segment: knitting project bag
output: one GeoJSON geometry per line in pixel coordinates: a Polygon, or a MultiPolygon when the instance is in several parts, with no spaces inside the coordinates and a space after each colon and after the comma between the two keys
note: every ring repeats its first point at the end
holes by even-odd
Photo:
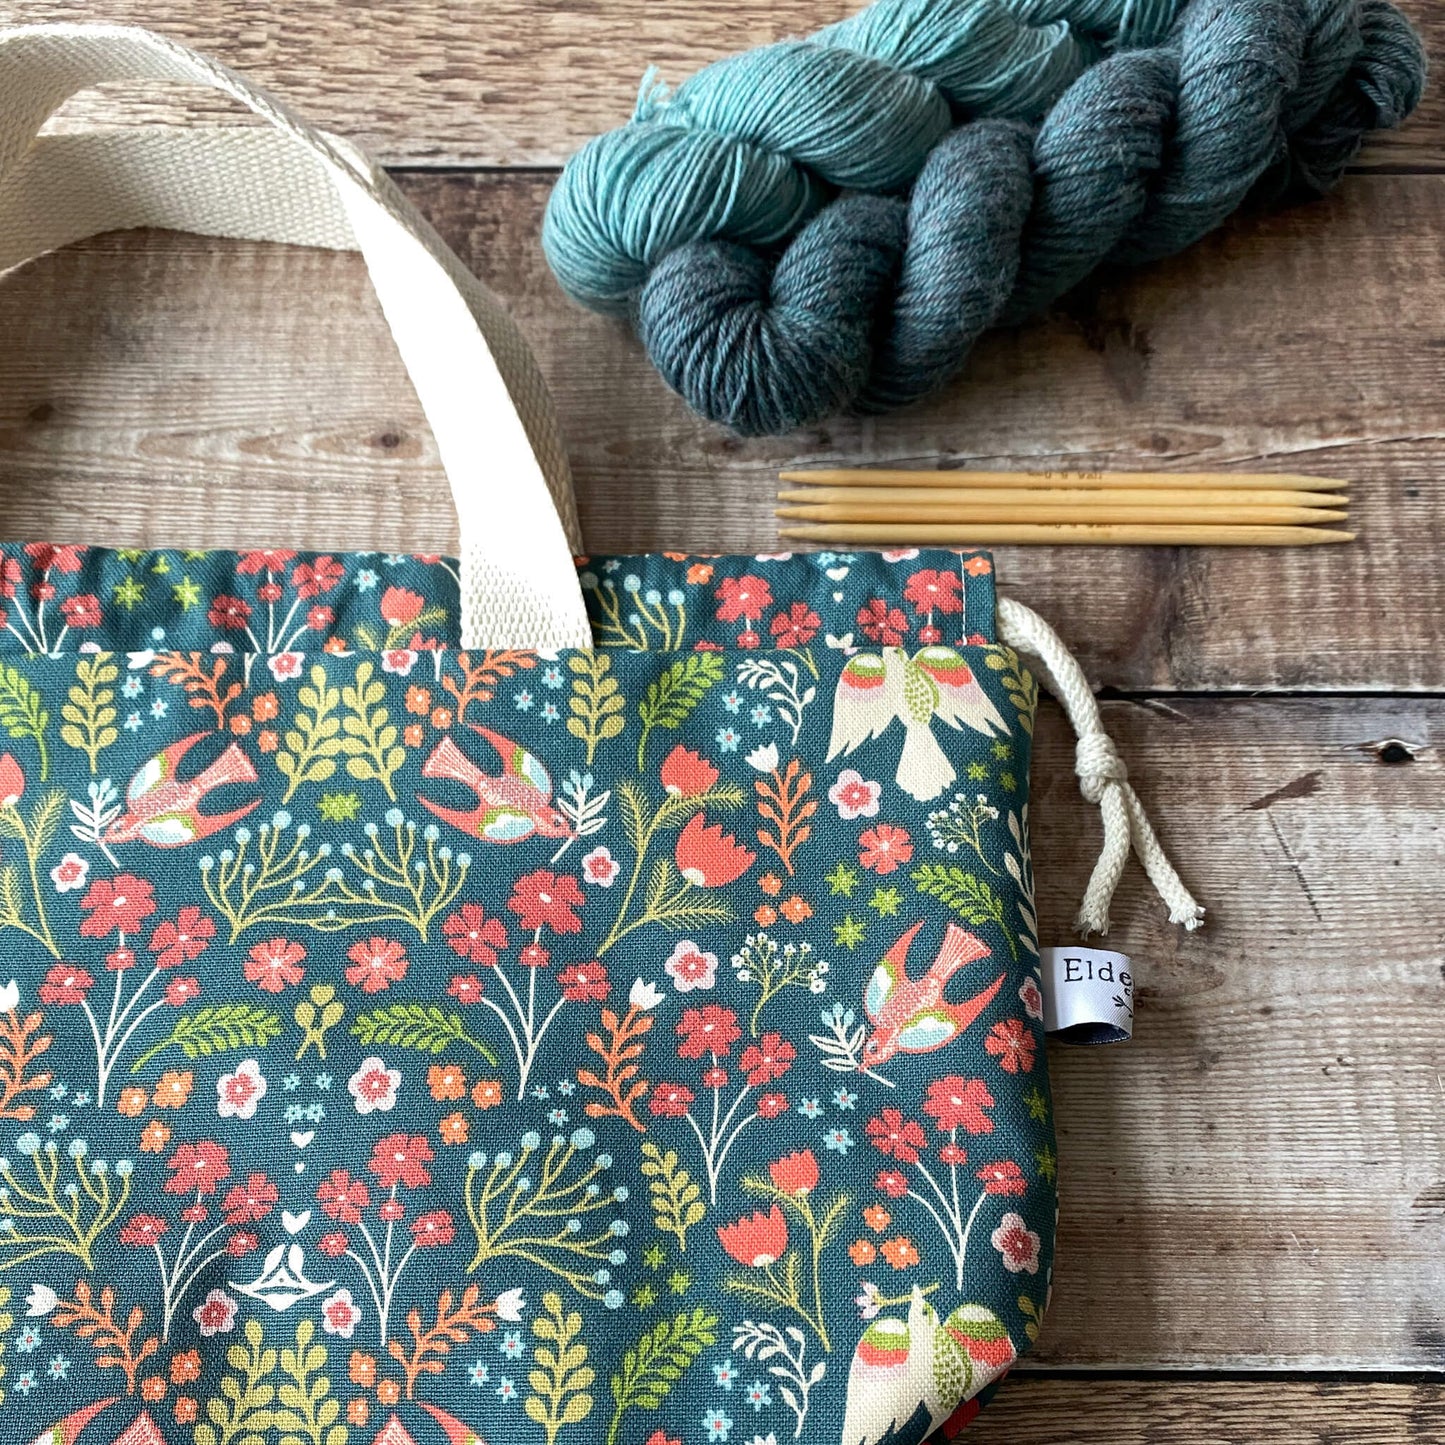
{"type": "Polygon", "coordinates": [[[985,554],[587,558],[575,567],[565,466],[536,369],[504,315],[383,176],[345,144],[309,131],[229,73],[144,31],[40,26],[0,34],[0,269],[95,230],[144,224],[361,249],[438,441],[460,509],[462,556],[129,550],[33,542],[0,551],[0,938],[0,1438],[57,1445],[423,1445],[499,1439],[541,1445],[913,1442],[966,1419],[1037,1334],[1047,1301],[1057,1200],[1026,798],[1036,687],[1018,652],[1035,653],[1085,733],[1079,763],[1110,840],[1086,909],[1098,926],[1133,837],[1183,922],[1196,913],[1153,841],[1077,669],[1034,615],[997,599],[985,554]],[[238,97],[269,127],[33,138],[56,104],[84,84],[144,76],[202,81],[238,97]]]}

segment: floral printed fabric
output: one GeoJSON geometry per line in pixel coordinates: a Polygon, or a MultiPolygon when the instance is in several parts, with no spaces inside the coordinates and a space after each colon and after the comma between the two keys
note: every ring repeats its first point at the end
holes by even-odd
{"type": "Polygon", "coordinates": [[[584,559],[598,651],[458,653],[455,564],[434,556],[106,551],[46,544],[0,551],[0,1157],[0,1439],[136,1445],[397,1445],[505,1439],[542,1445],[850,1445],[955,1432],[1038,1333],[1052,1264],[1055,1156],[1042,1033],[1026,801],[1034,680],[996,639],[990,559],[949,553],[584,559]]]}

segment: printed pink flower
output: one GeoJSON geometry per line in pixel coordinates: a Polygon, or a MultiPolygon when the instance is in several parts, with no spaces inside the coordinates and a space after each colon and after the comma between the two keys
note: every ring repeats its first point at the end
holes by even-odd
{"type": "Polygon", "coordinates": [[[875,817],[879,810],[879,802],[882,792],[882,785],[875,781],[865,780],[856,769],[844,769],[838,776],[828,794],[829,800],[836,805],[839,818],[846,821],[864,817],[875,817]]]}
{"type": "Polygon", "coordinates": [[[909,625],[907,617],[900,609],[890,606],[883,598],[873,598],[860,609],[857,615],[857,622],[867,637],[873,641],[889,646],[899,646],[908,635],[909,625]]]}
{"type": "MultiPolygon", "coordinates": [[[[0,806],[13,807],[23,795],[25,787],[25,779],[23,771],[12,755],[7,752],[0,756],[0,806]]],[[[78,855],[68,854],[67,860],[78,855]]]]}
{"type": "Polygon", "coordinates": [[[354,964],[344,972],[348,983],[360,986],[365,993],[375,993],[386,989],[391,983],[400,981],[407,975],[408,963],[404,946],[397,941],[377,936],[352,944],[346,955],[354,964]]]}
{"type": "Polygon", "coordinates": [[[1004,1160],[986,1166],[978,1171],[976,1176],[983,1184],[988,1195],[1021,1196],[1027,1191],[1027,1182],[1019,1166],[1013,1160],[1004,1160]]]}
{"type": "Polygon", "coordinates": [[[675,861],[681,875],[696,886],[713,888],[727,886],[742,876],[756,860],[756,854],[744,847],[718,825],[706,826],[702,813],[695,813],[679,834],[675,847],[675,861]]]}
{"type": "Polygon", "coordinates": [[[291,579],[302,598],[309,599],[334,589],[344,576],[344,568],[330,556],[321,556],[311,563],[301,563],[294,569],[291,579]]]}
{"type": "Polygon", "coordinates": [[[869,1119],[866,1125],[866,1131],[870,1141],[882,1153],[905,1163],[916,1163],[922,1150],[927,1147],[927,1137],[917,1121],[905,1119],[899,1110],[885,1107],[879,1115],[869,1119]]]}
{"type": "Polygon", "coordinates": [[[750,1087],[759,1087],[783,1076],[789,1069],[796,1056],[795,1047],[776,1032],[766,1032],[758,1042],[745,1048],[739,1060],[739,1065],[747,1075],[750,1087]]]}
{"type": "Polygon", "coordinates": [[[188,905],[180,910],[175,920],[162,922],[152,933],[149,945],[151,951],[157,955],[156,967],[173,967],[198,957],[216,932],[214,920],[194,906],[188,905]]]}
{"type": "Polygon", "coordinates": [[[455,1227],[452,1215],[444,1210],[434,1210],[423,1214],[413,1221],[410,1227],[416,1246],[422,1248],[444,1246],[451,1243],[455,1237],[455,1227]]]}
{"type": "Polygon", "coordinates": [[[409,676],[417,661],[419,654],[411,649],[392,649],[382,653],[382,670],[387,673],[403,677],[409,676]]]}
{"type": "Polygon", "coordinates": [[[559,981],[564,997],[573,1001],[601,1001],[607,997],[609,989],[606,968],[598,961],[570,965],[560,973],[559,981]]]}
{"type": "Polygon", "coordinates": [[[1001,1068],[1008,1073],[1030,1073],[1034,1064],[1036,1044],[1032,1033],[1020,1019],[1009,1019],[995,1024],[984,1040],[985,1051],[998,1059],[1001,1068]]]}
{"type": "Polygon", "coordinates": [[[85,970],[70,964],[62,963],[53,966],[49,969],[38,991],[40,1001],[49,1005],[79,1004],[84,1001],[95,981],[93,976],[85,970]]]}
{"type": "Polygon", "coordinates": [[[661,767],[660,778],[664,788],[670,795],[691,798],[707,793],[718,781],[720,771],[698,753],[679,744],[666,757],[661,767]]]}
{"type": "Polygon", "coordinates": [[[426,1137],[396,1133],[375,1143],[368,1167],[377,1177],[383,1188],[392,1189],[399,1185],[413,1189],[423,1187],[431,1182],[431,1173],[425,1166],[435,1158],[426,1137]]]}
{"type": "Polygon", "coordinates": [[[1019,986],[1018,995],[1028,1017],[1037,1020],[1043,1020],[1043,998],[1038,982],[1030,976],[1019,986]]]}
{"type": "Polygon", "coordinates": [[[776,646],[783,649],[796,649],[804,646],[815,637],[821,625],[821,619],[805,602],[795,602],[787,611],[776,614],[771,620],[770,629],[776,646]]]}
{"type": "Polygon", "coordinates": [[[861,866],[886,876],[912,860],[914,851],[909,833],[905,829],[888,824],[879,824],[861,833],[859,841],[861,866]]]}
{"type": "Polygon", "coordinates": [[[307,627],[312,630],[325,631],[333,624],[335,616],[334,611],[331,607],[323,605],[315,605],[308,610],[306,618],[307,627]]]}
{"type": "Polygon", "coordinates": [[[243,1061],[233,1073],[222,1073],[217,1082],[218,1106],[218,1117],[248,1120],[254,1117],[260,1101],[266,1094],[268,1086],[266,1079],[261,1075],[259,1060],[252,1058],[243,1061]]]}
{"type": "Polygon", "coordinates": [[[696,943],[690,940],[682,940],[675,946],[663,969],[673,979],[676,992],[683,993],[695,990],[709,990],[714,987],[718,960],[716,954],[701,951],[696,943]]]}
{"type": "Polygon", "coordinates": [[[208,619],[213,627],[229,630],[240,630],[246,627],[252,614],[252,606],[243,599],[226,595],[218,595],[214,599],[208,612],[208,619]]]}
{"type": "Polygon", "coordinates": [[[494,966],[497,961],[497,950],[507,947],[509,937],[501,920],[486,918],[483,908],[476,903],[467,903],[443,921],[443,935],[453,952],[469,961],[487,966],[494,966]]]}
{"type": "Polygon", "coordinates": [[[318,1186],[317,1198],[327,1216],[349,1224],[358,1223],[362,1217],[362,1212],[370,1203],[369,1189],[364,1181],[352,1179],[348,1170],[333,1170],[329,1177],[318,1186]]]}
{"type": "Polygon", "coordinates": [[[326,1333],[345,1339],[350,1339],[362,1317],[362,1310],[354,1302],[349,1289],[342,1288],[337,1290],[323,1301],[321,1305],[323,1328],[326,1333]]]}
{"type": "Polygon", "coordinates": [[[1005,1268],[1012,1273],[1026,1272],[1032,1275],[1037,1273],[1039,1264],[1040,1236],[1029,1229],[1020,1215],[1010,1212],[1005,1214],[991,1236],[993,1247],[1000,1253],[1005,1268]]]}
{"type": "Polygon", "coordinates": [[[227,1333],[232,1330],[238,1311],[238,1303],[220,1289],[213,1288],[192,1311],[192,1317],[196,1322],[202,1337],[211,1337],[219,1333],[227,1333]]]}
{"type": "Polygon", "coordinates": [[[129,873],[122,873],[110,879],[99,879],[92,883],[79,905],[89,915],[82,921],[79,931],[82,937],[103,938],[116,930],[126,933],[134,932],[142,920],[155,912],[154,889],[150,882],[129,873]]]}
{"type": "Polygon", "coordinates": [[[714,592],[718,601],[717,616],[720,621],[731,622],[746,618],[759,618],[766,609],[774,603],[769,583],[756,575],[747,574],[739,578],[723,578],[714,592]]]}
{"type": "Polygon", "coordinates": [[[286,986],[300,984],[305,972],[301,966],[307,952],[301,944],[281,937],[276,937],[253,946],[249,951],[243,969],[245,979],[264,991],[279,994],[286,986]]]}
{"type": "Polygon", "coordinates": [[[584,905],[585,898],[575,878],[567,874],[560,875],[541,868],[524,876],[515,883],[507,907],[519,916],[523,929],[534,930],[545,927],[560,935],[581,932],[582,919],[574,910],[584,905]]]}
{"type": "Polygon", "coordinates": [[[685,1059],[700,1059],[710,1054],[716,1057],[727,1056],[732,1044],[742,1036],[734,1010],[717,1005],[710,1004],[700,1008],[686,1008],[675,1029],[682,1042],[677,1047],[678,1056],[685,1059]]]}
{"type": "Polygon", "coordinates": [[[616,880],[620,872],[620,866],[606,846],[600,845],[582,858],[582,869],[584,881],[597,887],[610,888],[616,880]]]}
{"type": "Polygon", "coordinates": [[[958,574],[930,569],[924,569],[912,574],[903,588],[903,595],[920,615],[932,612],[948,614],[961,612],[963,608],[961,593],[962,583],[958,574]]]}
{"type": "Polygon", "coordinates": [[[955,1075],[947,1075],[932,1082],[927,1089],[923,1111],[935,1119],[938,1128],[946,1132],[960,1127],[974,1136],[993,1132],[993,1121],[985,1111],[995,1106],[995,1099],[983,1081],[955,1075]]]}
{"type": "Polygon", "coordinates": [[[788,1233],[786,1218],[778,1204],[774,1203],[766,1214],[760,1211],[717,1229],[718,1238],[724,1249],[734,1260],[746,1266],[761,1268],[776,1262],[787,1251],[788,1233]]]}
{"type": "Polygon", "coordinates": [[[121,1242],[132,1247],[146,1247],[154,1244],[168,1231],[169,1225],[164,1218],[149,1213],[141,1213],[132,1217],[120,1231],[121,1242]]]}
{"type": "Polygon", "coordinates": [[[183,1143],[175,1150],[167,1164],[173,1172],[164,1187],[167,1192],[180,1195],[196,1194],[203,1197],[214,1194],[221,1183],[230,1176],[229,1155],[226,1147],[212,1141],[202,1140],[195,1143],[183,1143]]]}
{"type": "Polygon", "coordinates": [[[67,624],[74,629],[82,629],[100,626],[103,620],[98,598],[92,594],[80,594],[64,599],[60,605],[60,610],[67,624]]]}
{"type": "Polygon", "coordinates": [[[357,1113],[363,1115],[377,1111],[388,1112],[395,1106],[401,1081],[401,1072],[397,1069],[389,1069],[379,1057],[373,1056],[363,1060],[348,1082],[348,1091],[354,1099],[357,1113]]]}
{"type": "Polygon", "coordinates": [[[657,1117],[678,1118],[684,1117],[695,1098],[694,1092],[682,1084],[661,1082],[654,1086],[649,1097],[648,1106],[651,1113],[657,1117]]]}
{"type": "Polygon", "coordinates": [[[395,586],[389,586],[380,598],[379,608],[382,619],[392,628],[414,623],[425,608],[425,599],[417,593],[395,586]]]}

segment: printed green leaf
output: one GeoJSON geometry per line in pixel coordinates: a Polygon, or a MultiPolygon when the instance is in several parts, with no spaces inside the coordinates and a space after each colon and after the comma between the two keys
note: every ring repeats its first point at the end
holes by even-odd
{"type": "Polygon", "coordinates": [[[12,739],[21,740],[29,738],[36,742],[40,761],[40,781],[48,779],[48,755],[44,737],[50,716],[42,704],[40,694],[16,667],[0,664],[0,725],[12,739]]]}
{"type": "Polygon", "coordinates": [[[178,1046],[188,1060],[246,1048],[264,1048],[282,1033],[282,1021],[278,1015],[262,1007],[240,1003],[224,1003],[199,1009],[194,1015],[184,1015],[178,1019],[167,1036],[141,1055],[132,1066],[131,1073],[137,1072],[150,1060],[168,1048],[178,1046]]]}
{"type": "Polygon", "coordinates": [[[397,744],[398,729],[388,721],[388,709],[378,705],[386,696],[385,684],[373,678],[374,666],[369,660],[358,664],[354,683],[342,689],[342,700],[348,710],[342,724],[345,735],[341,741],[341,748],[348,756],[347,771],[356,781],[379,781],[391,800],[397,800],[391,779],[405,761],[405,750],[397,744]]]}
{"type": "Polygon", "coordinates": [[[653,729],[659,727],[676,730],[700,703],[710,688],[722,679],[724,672],[723,658],[716,652],[692,653],[672,664],[648,687],[638,709],[642,728],[638,749],[638,769],[644,770],[647,741],[653,729]]]}
{"type": "Polygon", "coordinates": [[[263,1329],[257,1320],[248,1320],[244,1327],[245,1345],[233,1343],[227,1351],[227,1361],[231,1371],[220,1380],[219,1393],[206,1402],[206,1422],[196,1425],[193,1436],[194,1445],[268,1445],[275,1415],[270,1408],[277,1392],[269,1380],[276,1368],[277,1352],[271,1348],[262,1349],[263,1329]]]}
{"type": "Polygon", "coordinates": [[[574,675],[569,706],[572,716],[567,719],[567,732],[587,744],[586,763],[592,765],[598,745],[619,735],[625,726],[625,702],[616,679],[610,675],[611,659],[601,652],[576,652],[569,657],[569,666],[574,675]]]}
{"type": "Polygon", "coordinates": [[[958,914],[971,926],[996,925],[1002,933],[1013,955],[1017,959],[1017,950],[1012,931],[1005,926],[1004,900],[987,881],[955,865],[929,864],[918,867],[911,875],[920,892],[933,897],[958,914]]]}
{"type": "Polygon", "coordinates": [[[566,1426],[579,1423],[591,1413],[594,1401],[588,1390],[595,1378],[595,1372],[586,1363],[588,1352],[586,1344],[576,1339],[582,1330],[582,1315],[575,1311],[567,1314],[559,1294],[549,1291],[542,1296],[543,1311],[533,1320],[533,1333],[540,1342],[534,1349],[535,1368],[529,1372],[528,1383],[533,1393],[525,1400],[525,1413],[544,1430],[548,1445],[554,1445],[558,1434],[566,1426]]]}
{"type": "Polygon", "coordinates": [[[91,774],[98,772],[98,754],[118,740],[114,688],[110,686],[119,677],[119,668],[105,652],[88,656],[81,655],[76,664],[76,681],[69,689],[67,702],[61,708],[63,723],[60,732],[62,742],[87,756],[91,774]]]}
{"type": "Polygon", "coordinates": [[[657,1229],[678,1239],[680,1253],[685,1252],[686,1231],[704,1218],[706,1210],[701,1200],[701,1191],[686,1169],[680,1166],[677,1152],[670,1149],[664,1153],[656,1144],[649,1141],[641,1145],[642,1156],[641,1173],[650,1180],[649,1189],[657,1229]]]}
{"type": "Polygon", "coordinates": [[[706,1347],[715,1343],[718,1317],[700,1307],[660,1322],[625,1353],[620,1372],[611,1378],[611,1388],[615,1409],[606,1437],[606,1445],[616,1445],[623,1416],[631,1409],[656,1410],[678,1381],[706,1347]]]}
{"type": "Polygon", "coordinates": [[[1027,735],[1032,736],[1038,700],[1038,685],[1036,679],[1022,664],[1017,654],[1007,647],[996,645],[988,648],[985,660],[987,668],[1000,674],[1009,700],[1016,710],[1020,727],[1027,735]]]}
{"type": "Polygon", "coordinates": [[[359,1015],[351,1026],[351,1033],[366,1045],[377,1044],[410,1049],[437,1055],[454,1042],[470,1046],[494,1067],[499,1060],[489,1046],[468,1034],[458,1012],[446,1013],[435,1005],[398,1003],[359,1015]]]}
{"type": "Polygon", "coordinates": [[[295,1348],[283,1348],[280,1353],[281,1371],[288,1379],[277,1387],[276,1398],[280,1407],[272,1411],[272,1427],[282,1432],[277,1445],[347,1445],[350,1431],[346,1425],[338,1422],[341,1409],[340,1401],[331,1394],[331,1381],[321,1373],[326,1367],[329,1351],[323,1344],[311,1344],[315,1329],[312,1320],[302,1320],[296,1327],[295,1348]]]}
{"type": "Polygon", "coordinates": [[[298,692],[299,709],[292,726],[284,735],[285,748],[275,753],[277,768],[290,781],[281,801],[288,802],[302,783],[328,781],[336,771],[335,756],[341,751],[342,743],[338,736],[341,724],[336,712],[341,696],[339,689],[328,686],[326,669],[317,663],[310,669],[310,685],[303,685],[298,692]]]}

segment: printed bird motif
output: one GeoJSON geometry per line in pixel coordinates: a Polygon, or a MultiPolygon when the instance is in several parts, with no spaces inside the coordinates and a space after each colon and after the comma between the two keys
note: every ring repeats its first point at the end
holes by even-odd
{"type": "Polygon", "coordinates": [[[1007,735],[1010,730],[959,651],[949,645],[924,646],[911,660],[903,648],[889,646],[879,653],[859,653],[847,661],[836,688],[828,760],[881,736],[897,720],[903,723],[905,735],[896,775],[897,786],[921,802],[937,797],[958,776],[931,729],[935,716],[958,731],[967,726],[987,736],[1007,735]]]}
{"type": "Polygon", "coordinates": [[[422,777],[455,781],[474,793],[478,804],[468,812],[444,807],[422,796],[418,801],[435,815],[473,838],[499,843],[514,843],[537,834],[545,837],[571,839],[575,831],[569,819],[552,805],[553,783],[545,766],[522,746],[486,728],[478,726],[473,729],[483,736],[503,761],[502,776],[488,776],[464,754],[451,738],[443,738],[422,767],[422,777]]]}
{"type": "Polygon", "coordinates": [[[945,987],[952,976],[966,965],[990,955],[990,949],[974,935],[950,922],[938,955],[918,980],[908,979],[905,966],[909,948],[924,924],[920,921],[900,937],[879,962],[864,989],[864,1008],[874,1027],[863,1048],[863,1067],[871,1070],[899,1053],[923,1053],[940,1049],[958,1037],[996,997],[1006,977],[1001,973],[990,986],[962,1004],[949,1004],[944,998],[945,987]]]}
{"type": "MultiPolygon", "coordinates": [[[[98,1414],[119,1401],[118,1395],[90,1404],[70,1414],[42,1432],[30,1445],[75,1445],[84,1429],[98,1414]]],[[[158,1434],[151,1438],[161,1439],[158,1434]]]]}
{"type": "Polygon", "coordinates": [[[844,1423],[840,1445],[871,1445],[908,1428],[903,1438],[923,1440],[941,1425],[963,1401],[970,1399],[1007,1369],[1017,1355],[1005,1326],[991,1310],[976,1304],[959,1305],[943,1322],[918,1287],[914,1287],[907,1320],[888,1318],[873,1321],[856,1347],[849,1374],[844,1423]],[[924,1411],[928,1419],[914,1421],[924,1411]]]}
{"type": "Polygon", "coordinates": [[[162,849],[186,846],[234,824],[261,805],[261,798],[225,814],[206,815],[199,812],[199,803],[214,789],[238,783],[256,783],[259,777],[242,749],[233,741],[217,759],[189,781],[178,780],[177,773],[181,760],[198,741],[211,735],[201,731],[166,747],[147,761],[133,776],[126,791],[127,812],[111,824],[103,836],[108,845],[140,840],[162,849]]]}

